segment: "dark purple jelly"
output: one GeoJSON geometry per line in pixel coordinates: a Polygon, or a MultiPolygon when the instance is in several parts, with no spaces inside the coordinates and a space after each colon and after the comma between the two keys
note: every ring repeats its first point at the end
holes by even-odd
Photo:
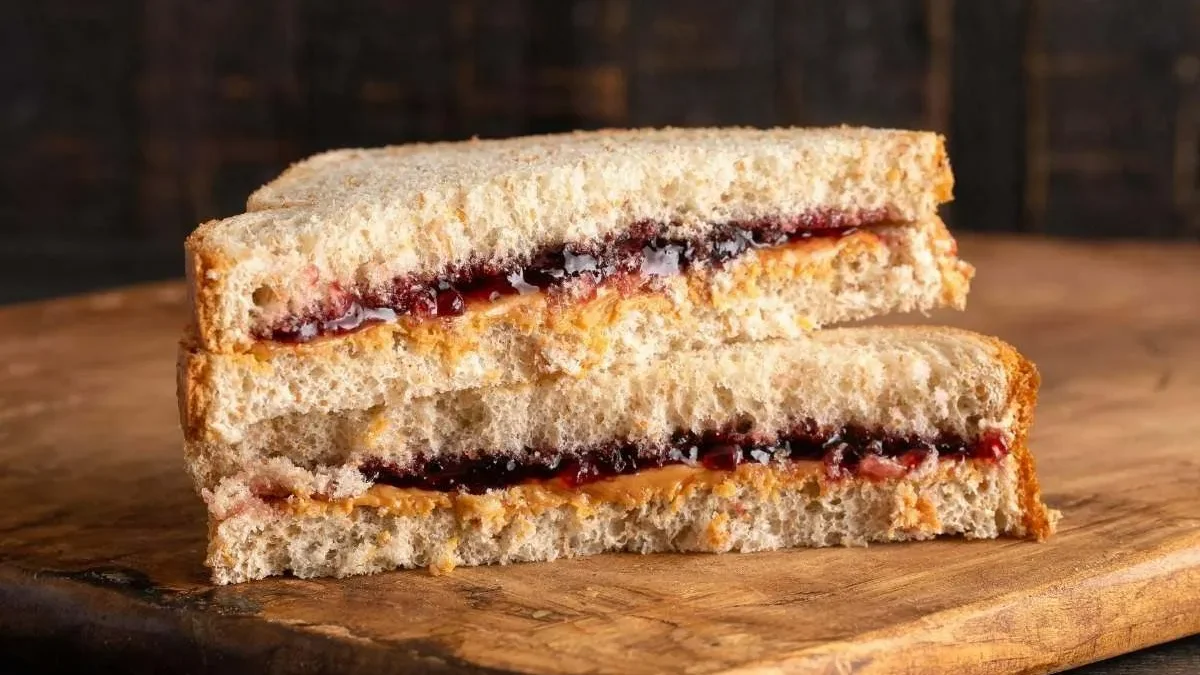
{"type": "Polygon", "coordinates": [[[589,245],[570,244],[547,248],[526,261],[505,263],[483,262],[454,269],[435,277],[406,276],[395,279],[388,288],[356,293],[335,286],[331,297],[321,309],[309,315],[291,317],[272,326],[256,330],[255,338],[280,342],[305,342],[321,336],[342,334],[401,316],[421,318],[461,316],[471,303],[491,301],[514,294],[594,289],[596,285],[618,279],[627,280],[636,286],[656,278],[680,273],[697,264],[720,265],[753,249],[777,246],[819,237],[843,237],[860,226],[885,222],[884,214],[867,214],[853,220],[843,215],[836,214],[789,219],[775,219],[725,224],[712,229],[705,237],[688,240],[666,238],[666,224],[637,223],[621,236],[589,245]]]}
{"type": "Polygon", "coordinates": [[[823,462],[826,475],[832,479],[854,476],[885,478],[899,476],[919,466],[933,452],[940,459],[971,459],[998,460],[1009,452],[1001,436],[991,433],[973,441],[947,434],[932,438],[904,437],[858,427],[845,427],[830,431],[819,430],[808,421],[779,436],[767,439],[760,434],[731,432],[678,433],[662,446],[652,447],[631,443],[613,444],[567,453],[554,450],[527,450],[519,457],[462,456],[446,459],[419,458],[405,469],[381,461],[368,461],[360,467],[366,479],[391,486],[439,491],[462,491],[477,494],[533,481],[557,480],[570,487],[668,465],[691,464],[713,470],[731,471],[741,464],[809,460],[823,462]]]}

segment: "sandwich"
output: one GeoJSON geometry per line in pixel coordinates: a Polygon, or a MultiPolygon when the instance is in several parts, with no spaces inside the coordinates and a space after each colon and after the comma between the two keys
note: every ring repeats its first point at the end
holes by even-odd
{"type": "Polygon", "coordinates": [[[972,273],[936,212],[953,185],[941,137],[928,133],[843,128],[614,131],[330,152],[301,162],[251,196],[244,214],[201,225],[185,245],[194,314],[179,348],[179,399],[188,469],[210,509],[209,565],[218,584],[280,574],[340,576],[422,566],[441,572],[458,565],[544,560],[607,551],[742,551],[926,538],[939,535],[1046,537],[1056,516],[1042,505],[1026,439],[1038,382],[1034,366],[999,340],[949,329],[821,328],[897,312],[963,307],[972,273]]]}
{"type": "Polygon", "coordinates": [[[236,445],[205,448],[191,462],[219,461],[241,469],[221,479],[207,496],[212,519],[208,562],[218,583],[240,582],[289,571],[299,577],[355,575],[416,566],[442,573],[459,565],[539,561],[611,551],[745,551],[927,539],[937,535],[1047,537],[1054,517],[1043,505],[1026,441],[1037,389],[1037,372],[1014,348],[994,339],[955,329],[866,327],[827,329],[793,341],[768,340],[672,354],[641,364],[523,384],[451,392],[368,410],[294,415],[258,424],[236,445]]]}

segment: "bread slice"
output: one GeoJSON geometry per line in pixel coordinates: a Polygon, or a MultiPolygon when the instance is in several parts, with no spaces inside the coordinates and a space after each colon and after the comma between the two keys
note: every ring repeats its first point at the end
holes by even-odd
{"type": "Polygon", "coordinates": [[[870,129],[834,128],[830,129],[680,129],[584,132],[574,134],[329,152],[303,161],[251,196],[245,214],[201,225],[187,241],[187,268],[192,281],[198,344],[212,352],[246,351],[257,341],[256,332],[281,320],[311,312],[343,294],[373,292],[406,277],[426,277],[466,266],[527,260],[546,246],[586,245],[615,238],[637,223],[661,223],[660,235],[685,239],[701,236],[724,224],[779,219],[808,226],[848,226],[924,219],[950,197],[952,179],[941,136],[929,133],[870,129]]]}
{"type": "Polygon", "coordinates": [[[658,476],[614,479],[605,489],[568,494],[548,489],[514,488],[484,495],[433,493],[414,497],[394,488],[377,488],[360,498],[334,501],[298,498],[282,505],[257,504],[211,521],[207,562],[216,584],[237,583],[289,572],[301,578],[368,574],[401,568],[427,567],[439,574],[456,566],[542,561],[608,552],[750,552],[794,547],[851,546],[959,535],[971,538],[1020,537],[1042,539],[1053,531],[1057,513],[1044,508],[1017,454],[995,463],[973,461],[932,463],[902,478],[879,480],[855,479],[833,482],[825,479],[817,466],[776,469],[748,465],[722,475],[686,467],[655,470],[658,476]]]}
{"type": "Polygon", "coordinates": [[[1027,440],[1038,380],[1035,368],[1009,345],[986,336],[945,328],[850,328],[816,332],[800,340],[733,345],[708,352],[667,355],[657,362],[523,386],[450,394],[356,415],[307,416],[261,424],[238,446],[190,445],[189,462],[210,508],[209,563],[219,584],[291,571],[299,576],[346,575],[425,565],[441,570],[452,566],[539,560],[609,551],[744,551],[930,538],[939,535],[1047,537],[1057,516],[1042,504],[1027,440]],[[463,482],[448,490],[435,476],[483,462],[495,469],[496,488],[463,482]],[[519,479],[528,466],[571,467],[550,477],[519,479]],[[584,465],[598,456],[612,471],[585,479],[584,465]],[[722,467],[708,461],[730,451],[743,458],[722,467]],[[667,453],[692,445],[691,455],[667,453]]]}
{"type": "Polygon", "coordinates": [[[955,257],[955,243],[936,216],[915,223],[858,231],[839,238],[819,238],[800,245],[751,252],[725,266],[662,279],[660,284],[631,293],[599,290],[593,299],[564,306],[540,294],[517,296],[454,319],[407,321],[376,325],[353,334],[296,345],[260,344],[249,353],[211,353],[193,341],[182,348],[180,360],[181,414],[186,437],[193,443],[236,444],[259,423],[285,416],[361,411],[386,403],[395,406],[406,400],[479,387],[534,382],[549,376],[585,374],[660,359],[666,354],[711,349],[726,344],[781,338],[799,338],[820,325],[862,319],[883,313],[963,306],[973,270],[955,257]]]}
{"type": "Polygon", "coordinates": [[[404,469],[420,459],[450,460],[484,453],[520,459],[545,448],[570,453],[604,445],[614,439],[657,448],[681,430],[696,433],[721,431],[734,422],[742,432],[772,435],[805,421],[820,429],[886,429],[890,434],[926,438],[947,434],[970,440],[989,430],[1003,431],[1002,441],[1013,446],[1031,407],[1037,372],[1011,346],[989,337],[951,328],[899,327],[864,327],[817,330],[797,340],[774,340],[665,354],[657,360],[590,373],[583,378],[557,377],[536,383],[465,390],[350,411],[286,415],[255,423],[238,443],[191,441],[186,444],[187,461],[199,488],[212,488],[221,480],[279,456],[304,469],[358,464],[377,459],[404,469]]]}

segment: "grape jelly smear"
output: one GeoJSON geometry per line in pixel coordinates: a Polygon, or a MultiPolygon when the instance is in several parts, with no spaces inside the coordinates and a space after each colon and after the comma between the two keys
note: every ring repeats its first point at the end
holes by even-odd
{"type": "Polygon", "coordinates": [[[638,286],[652,279],[679,274],[698,264],[720,265],[753,249],[779,246],[815,238],[841,238],[857,229],[845,223],[845,218],[830,216],[814,216],[792,219],[769,219],[720,225],[702,237],[691,239],[666,238],[667,225],[660,223],[639,223],[617,238],[588,245],[570,244],[547,248],[523,263],[478,263],[428,277],[410,275],[397,278],[386,288],[362,294],[334,285],[323,308],[309,315],[291,317],[255,332],[258,339],[289,343],[305,342],[321,336],[343,334],[405,315],[420,318],[461,316],[472,303],[495,301],[502,297],[525,293],[552,292],[569,286],[591,288],[609,281],[621,280],[625,286],[638,286]]]}
{"type": "Polygon", "coordinates": [[[875,479],[899,477],[921,465],[931,454],[940,459],[999,460],[1009,453],[1001,436],[989,433],[973,441],[946,433],[933,438],[894,435],[883,431],[851,426],[825,432],[809,420],[774,438],[737,432],[678,433],[658,448],[634,443],[614,443],[568,453],[551,450],[528,451],[519,457],[487,456],[438,459],[422,458],[404,468],[372,459],[360,468],[367,480],[397,487],[446,492],[463,491],[475,494],[535,481],[559,481],[568,488],[663,466],[686,464],[714,470],[730,471],[742,464],[813,460],[822,462],[826,476],[832,480],[856,476],[875,479]]]}

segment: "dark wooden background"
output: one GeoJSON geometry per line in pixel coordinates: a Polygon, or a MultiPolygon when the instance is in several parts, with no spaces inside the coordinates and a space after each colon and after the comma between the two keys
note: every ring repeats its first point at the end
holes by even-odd
{"type": "Polygon", "coordinates": [[[180,273],[180,241],[198,221],[239,211],[247,194],[295,159],[329,147],[629,125],[858,123],[936,129],[949,135],[959,181],[951,216],[956,227],[1088,236],[1200,238],[1200,0],[1054,0],[448,0],[435,2],[298,0],[21,0],[0,3],[0,228],[0,301],[180,273]]]}

